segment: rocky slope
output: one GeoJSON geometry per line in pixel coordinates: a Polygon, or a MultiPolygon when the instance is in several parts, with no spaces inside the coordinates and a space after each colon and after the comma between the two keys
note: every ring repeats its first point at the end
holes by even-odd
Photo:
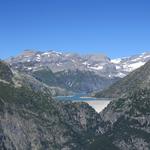
{"type": "Polygon", "coordinates": [[[43,82],[42,82],[39,80],[38,80],[31,75],[15,71],[13,73],[14,77],[13,75],[13,81],[15,82],[16,86],[20,86],[20,84],[24,84],[24,86],[29,86],[27,87],[35,91],[39,91],[39,90],[45,93],[46,92],[47,92],[52,96],[65,95],[63,96],[68,95],[70,95],[74,93],[70,91],[65,89],[58,86],[49,86],[43,82]]]}
{"type": "Polygon", "coordinates": [[[146,88],[150,87],[150,61],[148,62],[143,66],[134,71],[122,79],[121,79],[112,85],[107,89],[103,91],[99,92],[94,95],[97,97],[102,97],[115,98],[120,97],[131,91],[133,91],[139,88],[146,88]]]}
{"type": "Polygon", "coordinates": [[[66,89],[66,91],[72,91],[76,93],[89,93],[99,89],[100,90],[101,90],[108,87],[112,84],[118,80],[118,78],[113,78],[113,79],[102,77],[101,77],[93,72],[89,71],[82,71],[78,70],[72,71],[71,70],[58,72],[54,73],[50,70],[48,69],[44,69],[42,70],[34,71],[32,74],[32,76],[36,78],[38,80],[50,86],[60,87],[61,88],[66,89]]]}
{"type": "Polygon", "coordinates": [[[90,149],[98,150],[102,148],[107,150],[109,149],[107,146],[108,144],[114,148],[112,149],[129,150],[149,150],[150,148],[150,62],[149,62],[143,66],[135,71],[131,73],[126,77],[117,82],[121,84],[118,85],[120,86],[114,86],[119,84],[114,84],[109,92],[109,94],[113,95],[116,90],[115,97],[120,95],[120,98],[117,98],[110,103],[101,113],[101,118],[104,122],[100,124],[99,129],[99,136],[92,140],[95,141],[90,145],[89,149],[92,150],[90,149]],[[100,145],[103,143],[103,146],[100,145]]]}
{"type": "Polygon", "coordinates": [[[108,145],[108,144],[113,146],[111,147],[115,150],[119,149],[120,150],[149,150],[150,148],[150,90],[146,88],[147,89],[141,89],[133,92],[127,95],[123,98],[120,98],[111,102],[108,106],[101,114],[104,126],[103,127],[101,123],[100,130],[99,130],[102,134],[99,135],[99,137],[95,138],[93,143],[90,145],[89,150],[100,150],[102,146],[102,150],[109,150],[108,145]],[[103,144],[103,146],[100,145],[103,144]]]}
{"type": "Polygon", "coordinates": [[[96,129],[100,121],[99,115],[87,104],[83,103],[70,103],[72,102],[64,103],[58,102],[52,99],[49,93],[38,90],[33,90],[26,85],[20,83],[13,82],[13,73],[5,63],[1,62],[0,65],[1,70],[0,75],[1,80],[0,81],[0,149],[5,150],[13,150],[17,149],[22,150],[59,150],[69,150],[77,149],[82,150],[87,143],[88,143],[88,139],[95,135],[96,129]],[[7,76],[4,74],[7,73],[7,76]]]}

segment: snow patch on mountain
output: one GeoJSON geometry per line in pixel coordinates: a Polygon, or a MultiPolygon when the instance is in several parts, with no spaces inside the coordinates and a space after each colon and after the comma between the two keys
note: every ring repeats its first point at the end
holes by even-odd
{"type": "Polygon", "coordinates": [[[92,67],[88,67],[88,68],[96,70],[102,70],[103,68],[103,66],[94,66],[92,67]]]}
{"type": "Polygon", "coordinates": [[[120,63],[122,59],[120,58],[116,58],[118,59],[112,59],[111,62],[115,64],[119,64],[120,63]]]}
{"type": "Polygon", "coordinates": [[[116,77],[118,77],[122,78],[126,76],[127,75],[121,72],[120,72],[116,74],[116,77]]]}
{"type": "Polygon", "coordinates": [[[126,66],[126,69],[130,69],[130,71],[132,71],[140,67],[146,63],[144,62],[135,62],[137,63],[129,64],[126,66]]]}

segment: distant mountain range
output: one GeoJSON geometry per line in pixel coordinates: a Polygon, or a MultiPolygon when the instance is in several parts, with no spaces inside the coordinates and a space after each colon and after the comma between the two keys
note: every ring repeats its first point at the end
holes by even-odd
{"type": "Polygon", "coordinates": [[[112,60],[106,56],[102,54],[97,54],[81,56],[77,54],[69,53],[62,53],[54,51],[40,52],[36,51],[26,50],[21,54],[15,57],[12,57],[6,60],[6,61],[10,63],[13,68],[20,69],[26,71],[35,71],[40,69],[47,68],[51,69],[53,72],[57,72],[67,70],[77,70],[77,69],[81,71],[90,71],[94,72],[100,76],[103,76],[109,78],[119,77],[123,77],[127,75],[130,72],[145,64],[149,59],[150,61],[150,52],[146,52],[141,54],[123,58],[114,59],[112,60]]]}
{"type": "MultiPolygon", "coordinates": [[[[89,55],[81,56],[77,54],[67,53],[62,53],[54,51],[40,52],[36,51],[26,50],[21,54],[15,57],[12,57],[6,60],[10,65],[12,69],[27,73],[33,76],[40,81],[41,81],[49,86],[54,87],[58,87],[62,89],[75,93],[90,93],[96,91],[102,90],[107,88],[114,83],[119,79],[127,75],[132,71],[145,64],[150,58],[150,52],[146,52],[141,54],[132,56],[130,57],[115,59],[112,60],[106,56],[102,54],[89,55]]],[[[57,93],[59,92],[54,92],[57,93]]]]}

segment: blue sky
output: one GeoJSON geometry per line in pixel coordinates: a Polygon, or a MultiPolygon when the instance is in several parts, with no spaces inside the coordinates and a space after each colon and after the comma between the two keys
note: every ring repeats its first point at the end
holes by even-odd
{"type": "Polygon", "coordinates": [[[0,0],[0,58],[4,59],[5,58],[16,55],[25,49],[50,50],[55,50],[69,52],[75,52],[83,54],[90,53],[104,53],[113,58],[126,56],[150,50],[150,0],[0,0]]]}

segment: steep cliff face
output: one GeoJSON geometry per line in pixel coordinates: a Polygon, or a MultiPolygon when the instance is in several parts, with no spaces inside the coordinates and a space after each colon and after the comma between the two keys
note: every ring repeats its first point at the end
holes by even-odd
{"type": "MultiPolygon", "coordinates": [[[[20,86],[16,86],[15,83],[13,85],[10,80],[10,82],[0,81],[0,149],[5,150],[9,149],[12,150],[16,149],[21,150],[47,150],[57,150],[64,149],[62,150],[84,149],[84,146],[88,143],[88,139],[95,135],[96,128],[100,121],[99,116],[88,104],[82,103],[73,103],[69,102],[63,103],[58,102],[52,99],[50,94],[46,92],[44,93],[39,90],[36,91],[23,84],[20,86]]],[[[13,74],[10,69],[6,67],[5,71],[10,71],[13,76],[13,74]]],[[[2,62],[1,65],[6,66],[2,62]]]]}

